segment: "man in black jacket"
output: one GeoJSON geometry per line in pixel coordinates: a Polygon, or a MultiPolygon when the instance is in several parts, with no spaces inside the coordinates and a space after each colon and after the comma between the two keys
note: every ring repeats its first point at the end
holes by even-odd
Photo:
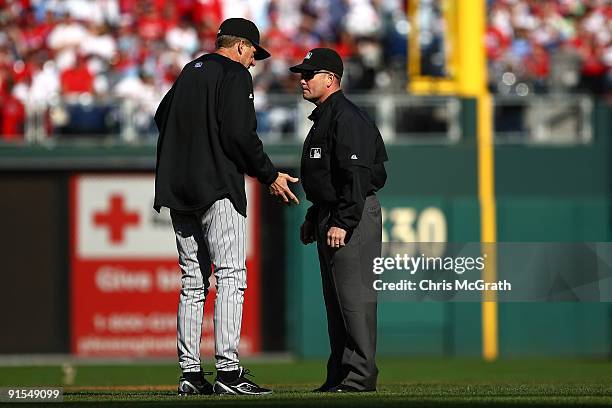
{"type": "Polygon", "coordinates": [[[234,18],[223,21],[217,35],[217,49],[215,53],[204,55],[187,64],[160,104],[154,117],[160,133],[158,141],[154,207],[158,212],[162,206],[170,209],[182,274],[177,326],[177,347],[182,374],[178,389],[179,394],[267,394],[271,392],[244,377],[249,372],[240,366],[237,352],[240,336],[244,292],[246,288],[246,199],[244,173],[269,186],[270,193],[286,203],[299,203],[286,182],[298,182],[296,178],[278,172],[264,151],[261,140],[257,137],[252,80],[248,70],[256,61],[269,57],[269,53],[259,45],[259,32],[254,23],[244,19],[234,18]],[[214,386],[205,380],[200,363],[200,348],[204,301],[208,291],[212,262],[217,284],[214,318],[215,351],[217,374],[214,386]]]}
{"type": "Polygon", "coordinates": [[[380,205],[375,194],[385,184],[386,174],[384,166],[387,156],[381,135],[372,120],[344,96],[340,88],[343,66],[342,60],[334,50],[318,47],[309,52],[302,63],[289,69],[300,74],[303,97],[317,106],[309,117],[314,123],[304,142],[301,163],[301,177],[307,199],[312,202],[300,231],[300,238],[304,244],[317,243],[327,317],[331,352],[328,360],[326,382],[315,391],[326,392],[348,392],[375,391],[378,372],[375,360],[377,320],[377,294],[373,287],[373,259],[381,255],[382,226],[380,205]]]}

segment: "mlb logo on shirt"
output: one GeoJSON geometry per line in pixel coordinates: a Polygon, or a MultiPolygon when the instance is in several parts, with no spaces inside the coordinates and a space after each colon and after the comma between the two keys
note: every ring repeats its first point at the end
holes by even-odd
{"type": "Polygon", "coordinates": [[[310,158],[315,159],[320,159],[321,157],[321,148],[311,148],[310,153],[310,158]]]}

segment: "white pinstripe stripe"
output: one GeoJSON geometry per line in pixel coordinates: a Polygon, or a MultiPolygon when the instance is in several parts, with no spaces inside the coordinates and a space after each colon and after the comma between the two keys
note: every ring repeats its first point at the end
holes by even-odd
{"type": "MultiPolygon", "coordinates": [[[[192,312],[193,308],[193,299],[190,295],[187,299],[188,305],[187,309],[188,311],[189,318],[187,321],[188,325],[187,336],[188,334],[187,342],[190,353],[194,355],[194,360],[197,359],[197,352],[189,346],[193,346],[192,330],[193,332],[193,316],[192,312]]],[[[192,279],[193,272],[191,267],[189,269],[191,273],[187,275],[186,282],[186,289],[187,293],[191,294],[189,287],[192,282],[193,278],[192,279]]],[[[186,244],[189,248],[190,254],[193,254],[195,250],[192,244],[189,239],[186,242],[186,244]]],[[[188,261],[193,262],[191,259],[188,261]]],[[[187,318],[187,312],[185,316],[187,318]]]]}
{"type": "Polygon", "coordinates": [[[229,308],[231,302],[227,301],[228,295],[228,291],[225,285],[227,276],[224,268],[229,267],[229,263],[231,262],[231,254],[228,250],[228,245],[226,242],[229,238],[226,233],[228,230],[224,222],[224,217],[226,214],[225,207],[225,203],[223,200],[220,207],[219,217],[220,231],[223,248],[222,250],[225,255],[223,267],[219,269],[219,274],[223,278],[219,280],[221,288],[222,296],[224,300],[221,304],[221,310],[222,314],[221,319],[223,329],[221,338],[222,344],[222,355],[227,353],[227,349],[229,348],[230,337],[230,333],[228,325],[228,321],[230,317],[229,308]],[[225,340],[227,335],[227,341],[225,340]]]}

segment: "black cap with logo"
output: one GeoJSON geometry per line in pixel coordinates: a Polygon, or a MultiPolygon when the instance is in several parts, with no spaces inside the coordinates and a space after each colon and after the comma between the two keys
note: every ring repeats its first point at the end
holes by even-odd
{"type": "Polygon", "coordinates": [[[260,34],[258,29],[254,23],[248,20],[241,18],[230,18],[223,21],[216,36],[229,35],[239,37],[246,39],[252,43],[256,49],[255,60],[262,60],[270,57],[270,53],[259,45],[260,39],[260,34]]]}
{"type": "Polygon", "coordinates": [[[341,58],[337,52],[329,48],[316,48],[309,51],[301,64],[296,65],[289,68],[291,72],[297,73],[304,72],[323,70],[331,72],[342,78],[343,72],[343,63],[341,58]]]}

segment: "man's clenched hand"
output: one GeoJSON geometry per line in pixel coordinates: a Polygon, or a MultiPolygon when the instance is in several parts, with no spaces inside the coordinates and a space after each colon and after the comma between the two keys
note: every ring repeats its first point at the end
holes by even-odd
{"type": "Polygon", "coordinates": [[[327,237],[327,242],[328,246],[335,248],[339,248],[345,246],[346,231],[344,229],[337,227],[332,227],[328,230],[327,237]]]}

